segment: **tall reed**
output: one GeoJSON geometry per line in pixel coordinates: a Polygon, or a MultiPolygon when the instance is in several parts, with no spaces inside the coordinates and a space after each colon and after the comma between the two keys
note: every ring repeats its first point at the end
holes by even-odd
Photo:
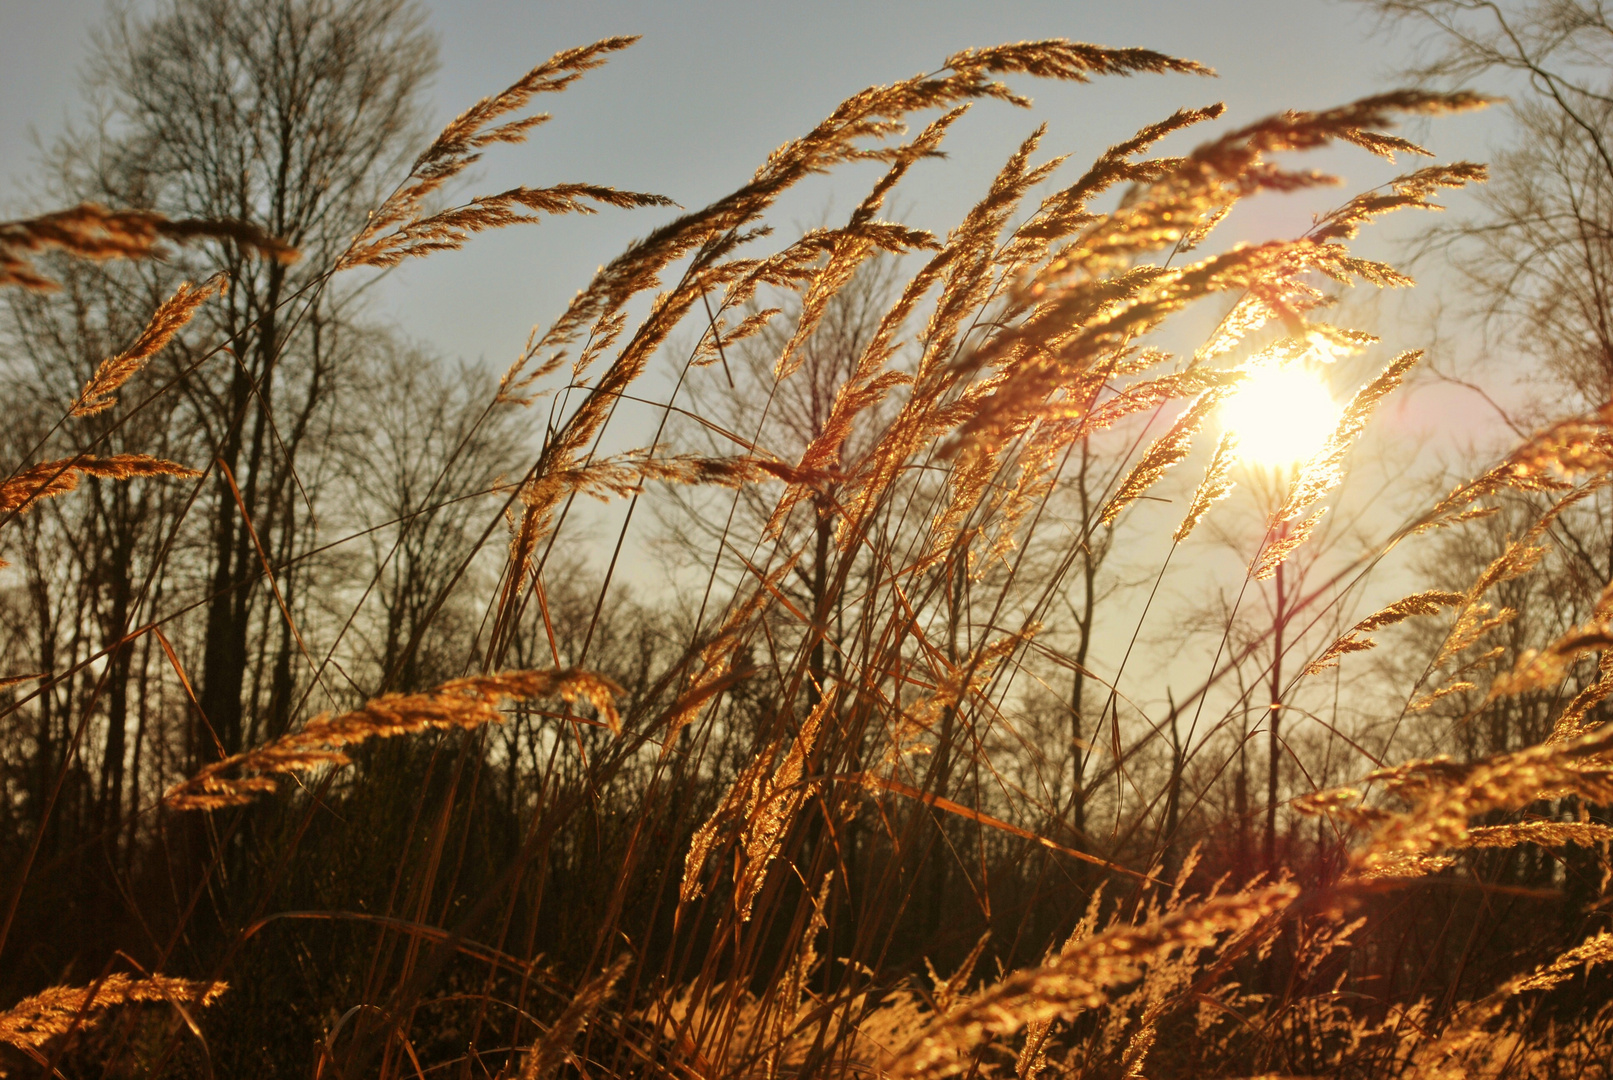
{"type": "MultiPolygon", "coordinates": [[[[1483,677],[1491,698],[1565,684],[1584,657],[1601,657],[1542,745],[1477,760],[1379,762],[1355,789],[1298,784],[1281,799],[1319,824],[1312,846],[1292,826],[1287,861],[1255,866],[1185,844],[1183,820],[1244,829],[1211,809],[1230,761],[1202,770],[1235,714],[1183,739],[1177,726],[1269,642],[1233,643],[1163,722],[1121,701],[1117,679],[1079,747],[1039,748],[1030,707],[1036,682],[1078,671],[1056,607],[1076,559],[1174,483],[1195,454],[1207,467],[1170,528],[1170,552],[1214,518],[1240,480],[1238,439],[1206,430],[1220,403],[1263,367],[1341,359],[1376,340],[1322,323],[1330,285],[1403,286],[1409,278],[1350,249],[1362,226],[1484,177],[1476,164],[1427,165],[1344,202],[1297,236],[1223,245],[1216,230],[1243,201],[1333,183],[1286,156],[1346,143],[1388,160],[1427,152],[1389,131],[1396,121],[1480,107],[1476,95],[1402,91],[1233,127],[1179,156],[1149,156],[1158,141],[1222,116],[1221,106],[1177,111],[1069,174],[1032,130],[946,236],[880,217],[901,180],[940,150],[971,107],[1028,107],[1017,80],[1208,73],[1196,62],[1054,39],[955,52],[933,72],[856,93],[726,196],[662,222],[601,269],[554,321],[535,330],[487,406],[541,413],[523,469],[481,495],[488,500],[482,544],[509,533],[462,675],[426,691],[374,693],[234,755],[206,749],[207,721],[165,631],[187,608],[166,609],[118,641],[160,640],[199,746],[188,775],[143,809],[155,841],[200,852],[140,978],[114,956],[99,979],[26,997],[0,1016],[0,1039],[43,1068],[73,1064],[165,1074],[253,1059],[241,1010],[266,1010],[278,942],[323,941],[341,978],[312,1046],[287,1052],[314,1075],[775,1076],[1605,1075],[1607,1005],[1545,1019],[1569,983],[1613,956],[1606,933],[1581,937],[1492,985],[1373,991],[1396,897],[1487,849],[1594,847],[1606,869],[1607,825],[1522,816],[1550,800],[1613,803],[1613,738],[1597,710],[1613,688],[1607,593],[1591,622],[1491,678],[1476,655],[1508,622],[1487,596],[1535,567],[1553,521],[1613,473],[1609,411],[1551,427],[1399,529],[1352,570],[1431,530],[1465,527],[1508,491],[1551,492],[1557,502],[1463,591],[1419,590],[1319,642],[1281,679],[1283,619],[1342,614],[1337,592],[1310,592],[1278,619],[1271,794],[1278,795],[1276,712],[1302,682],[1356,662],[1386,627],[1453,614],[1447,638],[1405,699],[1408,712],[1483,677]],[[639,499],[667,484],[701,487],[703,580],[634,672],[597,668],[624,609],[612,583],[639,499]],[[845,220],[774,241],[777,200],[802,179],[860,161],[884,170],[845,220]],[[604,581],[587,593],[570,572],[579,494],[627,503],[604,581]],[[751,357],[738,428],[689,411],[684,385],[732,376],[751,357]],[[1093,440],[1121,435],[1079,521],[1052,520],[1093,440]],[[674,389],[645,410],[633,451],[606,452],[658,360],[673,363],[674,389]],[[883,299],[835,369],[814,359],[855,295],[883,299]],[[1218,320],[1184,355],[1161,345],[1196,308],[1218,320]],[[366,898],[350,907],[286,906],[285,896],[337,895],[361,871],[366,898]],[[804,427],[770,424],[805,379],[816,379],[804,427]],[[346,814],[402,839],[397,850],[365,852],[373,837],[339,831],[346,814]],[[134,1007],[115,1038],[84,1039],[112,1006],[134,1007]],[[901,268],[886,294],[857,293],[876,266],[901,268]]],[[[448,185],[489,146],[522,141],[544,118],[527,110],[633,42],[615,38],[559,54],[450,123],[313,286],[466,244],[475,233],[556,213],[669,206],[663,197],[580,184],[518,189],[437,208],[448,185]]],[[[31,291],[52,286],[36,257],[149,259],[164,242],[209,239],[282,260],[291,248],[244,225],[84,207],[0,226],[0,284],[31,291]]],[[[1402,351],[1364,384],[1271,505],[1242,584],[1254,590],[1303,556],[1376,409],[1419,361],[1402,351]]],[[[17,463],[0,486],[0,540],[45,498],[74,498],[81,480],[184,484],[220,465],[84,453],[17,463]]],[[[58,426],[138,410],[119,393],[218,291],[186,283],[63,409],[58,426]]],[[[332,627],[299,625],[265,553],[259,576],[317,681],[336,654],[332,627]]],[[[53,686],[99,679],[105,657],[13,681],[7,715],[21,716],[53,686]]],[[[37,840],[8,888],[1,945],[39,871],[37,840]]],[[[190,355],[229,364],[225,342],[196,341],[190,355]]],[[[428,634],[470,557],[431,606],[428,634]]]]}

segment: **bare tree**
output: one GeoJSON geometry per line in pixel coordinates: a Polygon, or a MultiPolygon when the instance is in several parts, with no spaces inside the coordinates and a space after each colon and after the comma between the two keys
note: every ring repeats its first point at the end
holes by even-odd
{"type": "MultiPolygon", "coordinates": [[[[710,333],[697,347],[695,362],[718,366],[721,371],[690,382],[690,412],[716,424],[695,428],[693,441],[706,451],[728,455],[739,449],[725,432],[734,434],[761,456],[793,463],[823,433],[840,388],[849,380],[899,286],[894,259],[876,259],[864,264],[850,284],[833,298],[811,335],[797,347],[798,371],[779,379],[774,367],[791,338],[799,312],[799,297],[785,295],[782,308],[756,335],[718,350],[710,333]]],[[[761,536],[773,511],[775,492],[750,485],[719,497],[674,487],[664,518],[666,542],[696,567],[720,566],[735,572],[740,583],[748,572],[724,547],[731,537],[761,536]]],[[[785,584],[789,596],[816,621],[844,625],[843,592],[831,588],[838,486],[831,480],[820,485],[811,499],[802,501],[781,525],[781,547],[803,551],[785,584]]],[[[807,691],[810,707],[832,672],[835,630],[821,634],[812,647],[807,691]]],[[[842,453],[849,459],[861,453],[881,413],[860,416],[860,429],[849,433],[842,453]]],[[[749,315],[760,319],[768,310],[754,304],[749,315]]],[[[748,549],[738,553],[749,560],[756,554],[748,549]]]]}
{"type": "MultiPolygon", "coordinates": [[[[23,524],[15,541],[26,582],[17,606],[29,612],[14,628],[9,650],[20,668],[43,673],[70,668],[102,652],[109,657],[102,693],[73,693],[71,685],[40,693],[33,751],[37,766],[29,790],[37,802],[60,764],[69,733],[93,720],[100,761],[93,797],[94,816],[110,838],[117,836],[127,806],[137,802],[139,777],[134,777],[134,797],[126,800],[126,763],[139,760],[148,728],[137,722],[131,739],[132,710],[145,717],[145,702],[131,690],[139,649],[125,639],[137,609],[162,587],[154,574],[181,519],[188,492],[172,484],[119,484],[90,479],[84,499],[47,506],[23,524]]],[[[0,384],[15,413],[4,452],[7,461],[23,461],[36,446],[47,445],[58,455],[151,452],[183,460],[196,448],[177,419],[178,399],[159,397],[130,415],[98,414],[52,428],[94,369],[138,334],[146,305],[156,306],[165,283],[114,267],[64,264],[53,269],[63,287],[53,295],[22,293],[6,297],[8,365],[0,384]]],[[[152,379],[141,375],[129,389],[134,394],[149,394],[152,379]]]]}
{"type": "MultiPolygon", "coordinates": [[[[1548,391],[1532,405],[1547,420],[1603,407],[1613,399],[1613,15],[1603,0],[1366,0],[1389,24],[1425,29],[1425,59],[1414,74],[1431,83],[1502,79],[1513,121],[1511,142],[1492,163],[1492,181],[1478,192],[1479,213],[1426,234],[1425,249],[1456,254],[1475,300],[1513,373],[1518,355],[1531,360],[1520,379],[1544,376],[1548,391]]],[[[1613,576],[1613,497],[1599,484],[1581,500],[1552,515],[1548,569],[1534,579],[1506,581],[1496,590],[1511,619],[1484,643],[1500,657],[1462,678],[1483,688],[1488,676],[1593,615],[1602,586],[1613,576]]],[[[1486,699],[1480,691],[1453,695],[1435,707],[1446,719],[1440,734],[1470,757],[1535,743],[1548,732],[1574,687],[1595,679],[1595,668],[1582,663],[1553,691],[1486,699]]],[[[1514,500],[1487,530],[1443,538],[1434,570],[1466,585],[1560,494],[1514,500]]],[[[1584,882],[1596,879],[1577,855],[1567,861],[1572,886],[1564,917],[1576,924],[1588,909],[1584,882]]],[[[1542,812],[1607,820],[1608,811],[1570,799],[1542,812]]]]}
{"type": "MultiPolygon", "coordinates": [[[[92,59],[109,122],[87,148],[63,152],[80,197],[157,209],[176,216],[241,219],[289,242],[304,252],[298,265],[255,259],[228,243],[212,247],[184,267],[197,275],[223,274],[229,286],[225,300],[206,309],[210,339],[226,343],[227,355],[177,370],[191,423],[213,464],[206,535],[208,604],[199,702],[227,753],[239,749],[250,734],[243,723],[245,677],[252,660],[254,613],[263,591],[252,587],[266,562],[282,563],[302,535],[302,521],[316,510],[300,477],[354,346],[351,296],[324,287],[320,276],[362,226],[388,178],[400,176],[420,125],[420,91],[435,65],[435,47],[414,0],[169,0],[148,17],[121,12],[111,22],[92,59]]],[[[295,647],[288,626],[268,645],[282,685],[295,647]]],[[[291,701],[283,690],[270,693],[270,728],[284,729],[291,701]]],[[[289,570],[277,582],[289,605],[300,583],[289,570]]]]}
{"type": "Polygon", "coordinates": [[[1086,691],[1089,658],[1094,638],[1095,621],[1101,596],[1098,574],[1113,545],[1114,530],[1098,527],[1098,515],[1104,495],[1103,482],[1091,436],[1079,441],[1078,460],[1072,470],[1065,470],[1065,488],[1073,497],[1081,529],[1070,553],[1075,565],[1077,596],[1067,602],[1073,618],[1077,641],[1071,659],[1074,665],[1070,703],[1071,782],[1071,822],[1079,844],[1086,833],[1087,792],[1085,775],[1092,744],[1108,702],[1099,706],[1096,717],[1089,715],[1086,691]]]}
{"type": "MultiPolygon", "coordinates": [[[[1525,0],[1506,4],[1489,0],[1363,0],[1392,26],[1425,29],[1424,62],[1410,74],[1426,81],[1452,84],[1501,79],[1515,127],[1512,144],[1495,155],[1491,182],[1475,192],[1481,213],[1429,231],[1422,242],[1427,251],[1462,252],[1450,262],[1466,275],[1480,310],[1508,346],[1536,359],[1560,389],[1570,392],[1581,406],[1596,406],[1613,396],[1613,76],[1613,19],[1599,0],[1525,0]]],[[[1564,403],[1553,403],[1546,411],[1566,412],[1564,403]]]]}
{"type": "Polygon", "coordinates": [[[346,417],[338,472],[346,506],[341,525],[364,536],[364,549],[346,580],[361,585],[361,595],[351,597],[352,587],[341,591],[343,607],[355,602],[377,610],[363,620],[365,687],[409,691],[458,675],[468,666],[474,635],[474,616],[467,604],[451,602],[464,591],[452,591],[441,601],[442,590],[489,585],[474,573],[456,583],[460,566],[471,559],[493,498],[518,467],[521,444],[513,406],[496,402],[496,381],[488,372],[463,363],[454,366],[378,332],[369,351],[373,354],[354,386],[353,411],[346,417]]]}

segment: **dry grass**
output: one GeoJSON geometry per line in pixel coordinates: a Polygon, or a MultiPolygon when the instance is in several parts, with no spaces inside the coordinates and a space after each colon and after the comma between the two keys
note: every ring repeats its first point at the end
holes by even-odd
{"type": "MultiPolygon", "coordinates": [[[[1567,698],[1551,741],[1465,763],[1425,758],[1369,771],[1362,790],[1294,785],[1322,826],[1312,858],[1259,868],[1183,855],[1176,814],[1209,815],[1228,762],[1183,794],[1191,753],[1234,727],[1180,743],[1174,698],[1167,727],[1111,697],[1084,738],[1109,743],[1107,764],[1046,799],[1011,761],[1070,768],[1068,749],[1045,753],[1021,712],[1025,682],[1083,668],[1057,641],[1055,601],[1076,551],[1128,520],[1196,452],[1208,465],[1171,540],[1182,545],[1233,492],[1239,444],[1203,433],[1218,403],[1259,366],[1365,350],[1372,339],[1320,323],[1325,282],[1399,287],[1409,279],[1348,249],[1362,225],[1484,176],[1470,164],[1419,169],[1344,204],[1300,236],[1216,248],[1214,229],[1240,201],[1329,183],[1280,156],[1345,143],[1387,158],[1424,151],[1388,131],[1395,121],[1477,107],[1475,95],[1399,91],[1323,112],[1278,113],[1174,157],[1144,157],[1156,141],[1221,113],[1187,109],[1110,149],[1069,184],[1030,134],[967,215],[944,237],[878,218],[892,189],[975,103],[1027,105],[1002,76],[1071,80],[1204,69],[1147,51],[1047,40],[956,53],[935,72],[857,93],[726,197],[660,225],[600,270],[549,328],[534,333],[487,407],[555,406],[522,471],[494,487],[484,540],[504,524],[510,539],[461,675],[423,692],[378,694],[231,754],[209,736],[178,653],[161,638],[195,743],[160,800],[141,811],[153,840],[190,851],[158,962],[205,978],[111,974],[84,989],[52,988],[0,1013],[0,1038],[50,1068],[75,1044],[111,1068],[180,1073],[179,1020],[135,1057],[130,1040],[84,1044],[83,1029],[123,1002],[170,1002],[218,1053],[229,1023],[191,1014],[297,919],[361,929],[327,938],[348,978],[321,1025],[314,1075],[786,1077],[1497,1076],[1606,1075],[1607,1007],[1570,1011],[1562,988],[1613,957],[1606,932],[1558,945],[1536,968],[1482,985],[1458,977],[1441,1000],[1417,985],[1354,989],[1385,944],[1386,898],[1487,851],[1590,849],[1607,871],[1608,826],[1528,816],[1543,806],[1613,804],[1613,729],[1596,726],[1613,667],[1567,698]],[[708,576],[670,653],[655,654],[634,690],[589,667],[609,584],[562,650],[554,601],[575,495],[635,502],[660,483],[718,491],[708,576]],[[360,813],[365,788],[408,759],[370,741],[436,733],[425,781],[404,795],[411,838],[363,910],[283,909],[287,874],[343,875],[365,858],[305,865],[296,852],[318,814],[360,813]],[[603,453],[609,424],[683,332],[694,336],[678,378],[719,378],[742,348],[766,353],[747,431],[721,430],[728,456],[676,451],[669,398],[631,453],[603,453]],[[888,256],[908,271],[820,398],[816,425],[786,446],[765,418],[796,381],[814,377],[813,351],[868,268],[888,256]],[[767,211],[802,178],[864,160],[885,171],[848,219],[771,247],[767,211]],[[919,891],[997,930],[999,970],[979,969],[984,941],[947,977],[918,975],[912,933],[919,891]],[[1046,512],[1088,440],[1119,431],[1142,452],[1118,457],[1071,539],[1052,539],[1046,512]],[[1059,884],[1017,931],[992,918],[994,873],[1012,880],[1035,856],[1059,884]],[[1195,306],[1221,312],[1212,334],[1185,356],[1158,343],[1195,306]],[[508,805],[499,855],[478,854],[476,800],[508,805]],[[584,926],[556,964],[537,945],[555,918],[584,926]],[[1171,742],[1175,755],[1148,792],[1145,759],[1171,742]],[[459,873],[480,857],[488,869],[477,892],[455,891],[459,873]],[[581,898],[564,879],[595,871],[601,884],[581,898]],[[243,869],[253,844],[267,853],[259,877],[243,869]],[[270,801],[281,825],[254,825],[270,801]]],[[[1464,591],[1421,590],[1330,636],[1296,667],[1308,680],[1375,646],[1368,633],[1457,610],[1449,635],[1406,698],[1410,710],[1473,686],[1475,650],[1507,623],[1495,591],[1535,569],[1551,523],[1613,472],[1608,411],[1549,428],[1384,543],[1478,520],[1479,500],[1546,490],[1567,492],[1464,591]]],[[[545,117],[523,114],[535,94],[560,91],[633,38],[564,51],[450,123],[319,280],[463,245],[475,232],[599,205],[659,208],[668,200],[588,184],[513,190],[435,211],[428,204],[489,146],[523,140],[545,117]]],[[[220,237],[278,259],[290,250],[249,227],[87,207],[0,227],[0,284],[40,291],[53,283],[31,260],[48,247],[88,259],[149,257],[163,238],[220,237]]],[[[1316,532],[1376,407],[1402,384],[1420,354],[1403,352],[1358,390],[1328,439],[1273,502],[1243,586],[1281,575],[1316,532]]],[[[84,453],[16,464],[0,486],[3,536],[44,499],[72,494],[83,478],[153,485],[200,474],[155,456],[84,453]]],[[[214,282],[179,287],[130,346],[99,365],[60,421],[119,415],[117,393],[220,292],[214,282]]],[[[1613,639],[1598,617],[1487,680],[1490,701],[1560,686],[1613,639]]],[[[311,691],[326,674],[277,590],[277,599],[311,691]]],[[[182,609],[121,634],[109,654],[159,634],[182,609]]],[[[100,677],[90,663],[36,676],[47,688],[100,677]]],[[[18,883],[49,875],[33,846],[18,883]]],[[[917,948],[958,944],[941,924],[917,948]]],[[[196,341],[193,354],[228,358],[220,342],[196,341]]],[[[1210,830],[1243,828],[1230,810],[1210,830]]]]}

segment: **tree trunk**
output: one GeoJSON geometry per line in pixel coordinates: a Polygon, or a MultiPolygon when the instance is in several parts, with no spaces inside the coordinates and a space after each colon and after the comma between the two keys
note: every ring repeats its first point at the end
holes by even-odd
{"type": "Polygon", "coordinates": [[[120,641],[126,633],[132,596],[131,568],[134,527],[120,515],[113,515],[107,523],[120,533],[111,538],[112,546],[107,567],[110,608],[105,624],[105,641],[113,650],[110,656],[107,689],[107,732],[100,781],[100,824],[111,847],[116,848],[120,832],[127,744],[128,689],[133,651],[132,644],[120,641]]]}
{"type": "MultiPolygon", "coordinates": [[[[217,736],[226,755],[241,750],[241,699],[246,663],[243,626],[240,634],[236,634],[238,577],[236,562],[235,525],[239,511],[225,475],[215,476],[217,507],[213,527],[213,570],[205,636],[202,691],[199,701],[203,717],[217,736]]],[[[248,374],[238,366],[231,380],[231,402],[234,419],[226,432],[224,445],[218,448],[217,461],[233,471],[239,463],[241,435],[251,390],[248,374]]],[[[210,739],[201,739],[202,755],[211,755],[210,739]]]]}
{"type": "MultiPolygon", "coordinates": [[[[1280,727],[1281,714],[1282,670],[1286,597],[1284,567],[1280,562],[1275,572],[1276,609],[1273,640],[1273,660],[1270,683],[1270,703],[1268,713],[1268,763],[1266,820],[1263,859],[1265,869],[1272,874],[1276,872],[1276,842],[1279,772],[1281,756],[1280,727]]],[[[1279,539],[1288,536],[1286,524],[1279,529],[1279,539]]]]}
{"type": "Polygon", "coordinates": [[[1179,824],[1181,779],[1185,761],[1179,728],[1179,715],[1174,700],[1170,698],[1169,726],[1172,748],[1172,760],[1167,792],[1167,799],[1163,840],[1164,861],[1163,861],[1165,881],[1174,882],[1181,866],[1177,840],[1179,824]]]}

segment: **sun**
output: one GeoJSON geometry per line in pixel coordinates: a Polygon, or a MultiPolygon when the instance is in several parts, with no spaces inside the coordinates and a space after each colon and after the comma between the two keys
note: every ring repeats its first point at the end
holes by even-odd
{"type": "Polygon", "coordinates": [[[1220,409],[1223,426],[1237,435],[1239,459],[1276,468],[1306,461],[1321,448],[1337,424],[1341,411],[1320,379],[1303,366],[1261,368],[1246,379],[1220,409]]]}

